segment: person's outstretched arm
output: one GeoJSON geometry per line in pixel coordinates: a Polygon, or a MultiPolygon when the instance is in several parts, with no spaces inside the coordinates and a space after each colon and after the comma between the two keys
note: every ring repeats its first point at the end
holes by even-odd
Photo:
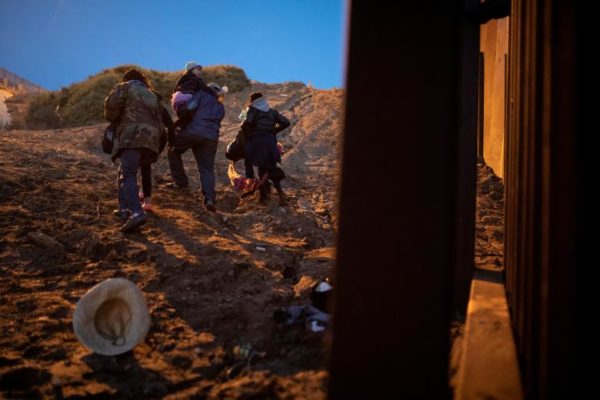
{"type": "Polygon", "coordinates": [[[290,122],[285,116],[281,115],[278,111],[275,110],[276,124],[274,128],[274,134],[276,134],[290,126],[290,122]]]}
{"type": "Polygon", "coordinates": [[[167,129],[167,142],[171,145],[174,141],[174,137],[175,127],[171,116],[168,110],[162,105],[161,104],[162,112],[162,118],[163,124],[167,129]]]}
{"type": "Polygon", "coordinates": [[[248,111],[246,115],[246,117],[241,125],[241,130],[242,130],[245,137],[246,138],[250,137],[249,136],[250,132],[256,112],[255,109],[251,107],[248,111]]]}

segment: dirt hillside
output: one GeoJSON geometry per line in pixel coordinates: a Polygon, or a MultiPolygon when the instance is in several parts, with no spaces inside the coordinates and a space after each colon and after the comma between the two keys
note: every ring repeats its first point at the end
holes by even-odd
{"type": "Polygon", "coordinates": [[[135,398],[324,398],[327,378],[324,344],[328,336],[306,332],[302,327],[281,328],[272,321],[272,312],[279,307],[307,303],[309,290],[318,280],[330,276],[334,257],[335,196],[341,99],[341,91],[313,91],[298,83],[267,85],[253,83],[252,87],[229,97],[217,162],[218,194],[216,215],[205,212],[198,198],[199,176],[189,153],[184,158],[191,181],[190,191],[167,190],[168,167],[163,154],[154,169],[154,200],[156,212],[138,233],[121,234],[111,211],[117,206],[115,186],[116,168],[98,147],[104,125],[49,131],[14,131],[0,133],[0,381],[0,397],[135,398]],[[289,207],[279,207],[274,199],[268,207],[260,207],[254,197],[241,201],[228,183],[224,148],[237,132],[237,116],[250,90],[263,90],[272,105],[290,118],[294,125],[280,136],[287,151],[282,166],[290,176],[283,182],[291,198],[289,207]],[[115,357],[96,356],[78,342],[73,333],[71,319],[77,300],[91,287],[109,277],[125,277],[136,283],[144,292],[151,312],[152,326],[144,342],[128,353],[115,357]],[[228,376],[229,369],[240,361],[232,352],[234,346],[248,343],[267,356],[233,376],[228,376]],[[37,231],[58,241],[56,248],[40,247],[31,238],[37,231]]]}
{"type": "Polygon", "coordinates": [[[504,188],[502,179],[498,177],[488,165],[482,164],[478,164],[478,177],[476,219],[475,267],[494,270],[501,270],[503,266],[504,226],[504,188]]]}
{"type": "Polygon", "coordinates": [[[10,92],[0,89],[0,132],[6,128],[11,124],[12,120],[11,116],[5,102],[9,98],[13,96],[10,92]]]}

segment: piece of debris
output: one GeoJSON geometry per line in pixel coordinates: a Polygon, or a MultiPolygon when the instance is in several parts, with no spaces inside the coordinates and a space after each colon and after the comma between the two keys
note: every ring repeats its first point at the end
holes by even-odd
{"type": "Polygon", "coordinates": [[[333,288],[327,279],[317,283],[312,287],[310,297],[311,305],[293,305],[287,308],[279,308],[274,311],[273,316],[276,323],[289,326],[294,325],[303,325],[307,331],[315,333],[323,332],[329,327],[331,316],[328,311],[330,299],[333,288]]]}
{"type": "Polygon", "coordinates": [[[55,239],[51,237],[40,232],[29,232],[27,235],[33,242],[39,246],[47,249],[53,252],[58,253],[64,253],[64,246],[59,242],[55,239]]]}
{"type": "Polygon", "coordinates": [[[260,360],[264,359],[267,353],[263,351],[261,352],[257,351],[253,349],[252,345],[245,343],[247,344],[235,345],[232,351],[233,355],[237,360],[241,360],[228,369],[227,374],[228,378],[232,379],[236,377],[247,367],[251,366],[255,364],[260,360]]]}
{"type": "Polygon", "coordinates": [[[234,346],[233,351],[234,356],[238,358],[244,359],[248,361],[248,364],[252,364],[266,356],[266,352],[259,352],[253,349],[253,347],[249,344],[238,345],[234,346]]]}
{"type": "Polygon", "coordinates": [[[276,323],[289,326],[294,325],[304,325],[306,330],[315,333],[322,332],[326,330],[329,325],[331,316],[315,307],[310,305],[298,305],[285,308],[276,309],[273,313],[273,317],[276,323]]]}

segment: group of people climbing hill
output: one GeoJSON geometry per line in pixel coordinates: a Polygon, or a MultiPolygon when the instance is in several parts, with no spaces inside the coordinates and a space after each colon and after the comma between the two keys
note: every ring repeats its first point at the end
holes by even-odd
{"type": "MultiPolygon", "coordinates": [[[[165,147],[173,181],[166,185],[170,188],[185,188],[190,185],[183,166],[182,154],[191,148],[199,170],[204,205],[208,211],[217,212],[214,167],[221,124],[225,114],[224,99],[228,89],[213,82],[206,84],[202,78],[202,67],[195,62],[188,62],[172,93],[171,105],[177,116],[175,123],[169,112],[162,104],[161,95],[152,88],[147,78],[139,70],[131,69],[125,73],[121,83],[116,85],[105,100],[104,115],[114,128],[113,146],[111,156],[113,160],[120,159],[117,181],[119,207],[113,213],[124,222],[120,229],[126,233],[147,222],[146,212],[152,210],[151,193],[151,167],[165,147]],[[142,175],[142,190],[138,192],[137,175],[139,169],[142,175]]],[[[243,137],[243,153],[246,169],[246,179],[255,181],[241,196],[246,197],[258,189],[260,194],[259,202],[266,205],[270,194],[270,179],[278,192],[280,205],[285,205],[285,197],[280,181],[286,176],[277,165],[282,160],[275,135],[290,125],[289,120],[277,111],[269,107],[267,100],[261,93],[255,92],[250,95],[247,108],[241,114],[242,121],[239,135],[243,137]],[[255,179],[254,167],[258,168],[259,179],[255,179]]]]}

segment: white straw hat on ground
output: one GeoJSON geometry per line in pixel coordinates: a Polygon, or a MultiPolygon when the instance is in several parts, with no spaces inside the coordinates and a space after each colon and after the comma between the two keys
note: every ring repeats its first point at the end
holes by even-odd
{"type": "Polygon", "coordinates": [[[150,317],[145,299],[140,289],[130,281],[122,278],[114,278],[103,281],[88,291],[78,302],[73,317],[73,328],[78,339],[86,346],[98,354],[110,356],[124,353],[130,350],[143,340],[150,328],[150,317]]]}

